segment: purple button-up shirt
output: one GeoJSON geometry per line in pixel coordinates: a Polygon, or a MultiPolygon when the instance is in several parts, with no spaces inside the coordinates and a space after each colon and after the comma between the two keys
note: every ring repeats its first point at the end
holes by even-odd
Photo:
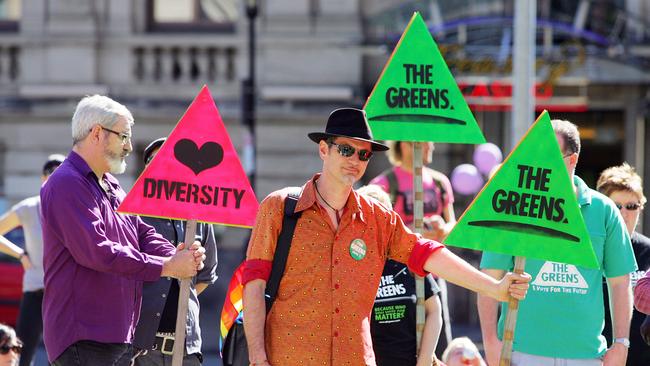
{"type": "Polygon", "coordinates": [[[155,281],[161,276],[163,258],[175,254],[175,247],[157,233],[137,216],[122,215],[116,212],[117,207],[126,195],[115,178],[109,174],[104,174],[103,181],[108,188],[107,193],[102,189],[96,176],[82,157],[72,151],[66,160],[50,177],[41,190],[41,209],[44,249],[45,290],[43,304],[44,340],[50,363],[59,357],[67,347],[80,340],[91,340],[108,343],[131,343],[141,305],[142,281],[155,281]]]}

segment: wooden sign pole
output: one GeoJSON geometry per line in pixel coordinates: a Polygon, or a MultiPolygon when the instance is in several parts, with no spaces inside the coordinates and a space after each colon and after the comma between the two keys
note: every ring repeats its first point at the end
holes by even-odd
{"type": "MultiPolygon", "coordinates": [[[[414,231],[419,234],[423,234],[423,194],[422,171],[422,147],[420,143],[416,142],[412,142],[413,148],[413,188],[414,200],[413,205],[414,231]]],[[[416,311],[416,329],[417,349],[419,353],[425,322],[425,310],[424,281],[423,277],[415,276],[416,282],[416,296],[417,300],[416,311]]]]}
{"type": "MultiPolygon", "coordinates": [[[[517,321],[519,300],[511,297],[508,303],[508,308],[504,326],[503,339],[503,343],[500,358],[499,366],[510,366],[511,362],[516,321],[517,321]]],[[[525,262],[526,258],[519,256],[515,256],[515,263],[514,272],[520,274],[524,273],[525,262]]]]}
{"type": "MultiPolygon", "coordinates": [[[[182,366],[185,350],[186,327],[188,307],[190,291],[191,278],[186,278],[180,280],[180,285],[177,316],[176,320],[174,346],[173,347],[172,366],[182,366]]],[[[187,220],[186,224],[184,241],[185,245],[185,250],[189,250],[189,247],[194,243],[197,223],[197,220],[187,220]]]]}

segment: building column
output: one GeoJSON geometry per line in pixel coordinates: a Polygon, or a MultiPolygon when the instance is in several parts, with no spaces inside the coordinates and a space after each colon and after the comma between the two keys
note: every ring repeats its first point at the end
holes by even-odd
{"type": "MultiPolygon", "coordinates": [[[[623,141],[624,152],[623,159],[636,169],[637,173],[643,178],[644,184],[644,190],[646,194],[650,193],[650,169],[646,169],[646,157],[650,149],[646,148],[647,134],[646,130],[647,124],[644,112],[645,99],[642,98],[641,87],[631,87],[626,88],[626,93],[625,100],[632,101],[638,101],[626,104],[624,112],[624,143],[623,141]]],[[[645,215],[639,221],[637,230],[640,231],[644,228],[650,228],[650,215],[645,215]]]]}
{"type": "MultiPolygon", "coordinates": [[[[624,113],[624,134],[625,138],[624,145],[624,152],[623,156],[625,161],[636,167],[643,163],[643,142],[644,136],[643,131],[644,117],[642,113],[641,105],[638,103],[626,103],[624,113]]],[[[627,87],[625,100],[632,101],[642,101],[638,87],[627,87]]]]}

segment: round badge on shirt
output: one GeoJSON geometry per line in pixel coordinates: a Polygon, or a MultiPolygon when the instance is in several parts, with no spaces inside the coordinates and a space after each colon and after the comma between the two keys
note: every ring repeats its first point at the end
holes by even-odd
{"type": "Polygon", "coordinates": [[[366,256],[367,248],[365,242],[361,239],[354,239],[350,244],[350,246],[349,251],[352,258],[356,260],[361,260],[366,256]]]}

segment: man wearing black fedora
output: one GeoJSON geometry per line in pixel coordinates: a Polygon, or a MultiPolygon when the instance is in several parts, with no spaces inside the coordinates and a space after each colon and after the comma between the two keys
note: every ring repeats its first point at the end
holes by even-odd
{"type": "MultiPolygon", "coordinates": [[[[310,133],[309,138],[318,144],[318,152],[323,164],[322,171],[314,175],[301,189],[295,210],[300,215],[293,235],[286,265],[275,300],[267,315],[264,297],[266,283],[269,278],[278,237],[283,221],[285,198],[291,190],[287,188],[271,193],[261,204],[249,244],[243,281],[244,287],[245,328],[251,365],[375,365],[370,332],[369,320],[385,260],[390,259],[407,264],[410,270],[420,275],[430,272],[474,291],[505,301],[511,296],[521,300],[525,296],[531,276],[508,273],[500,282],[483,274],[436,242],[412,233],[403,223],[398,214],[371,200],[357,194],[351,187],[364,175],[369,160],[375,151],[386,151],[388,147],[373,140],[364,111],[352,108],[340,108],[331,113],[324,133],[310,133]]],[[[381,314],[386,317],[396,316],[401,309],[395,308],[392,313],[381,314]]]]}

